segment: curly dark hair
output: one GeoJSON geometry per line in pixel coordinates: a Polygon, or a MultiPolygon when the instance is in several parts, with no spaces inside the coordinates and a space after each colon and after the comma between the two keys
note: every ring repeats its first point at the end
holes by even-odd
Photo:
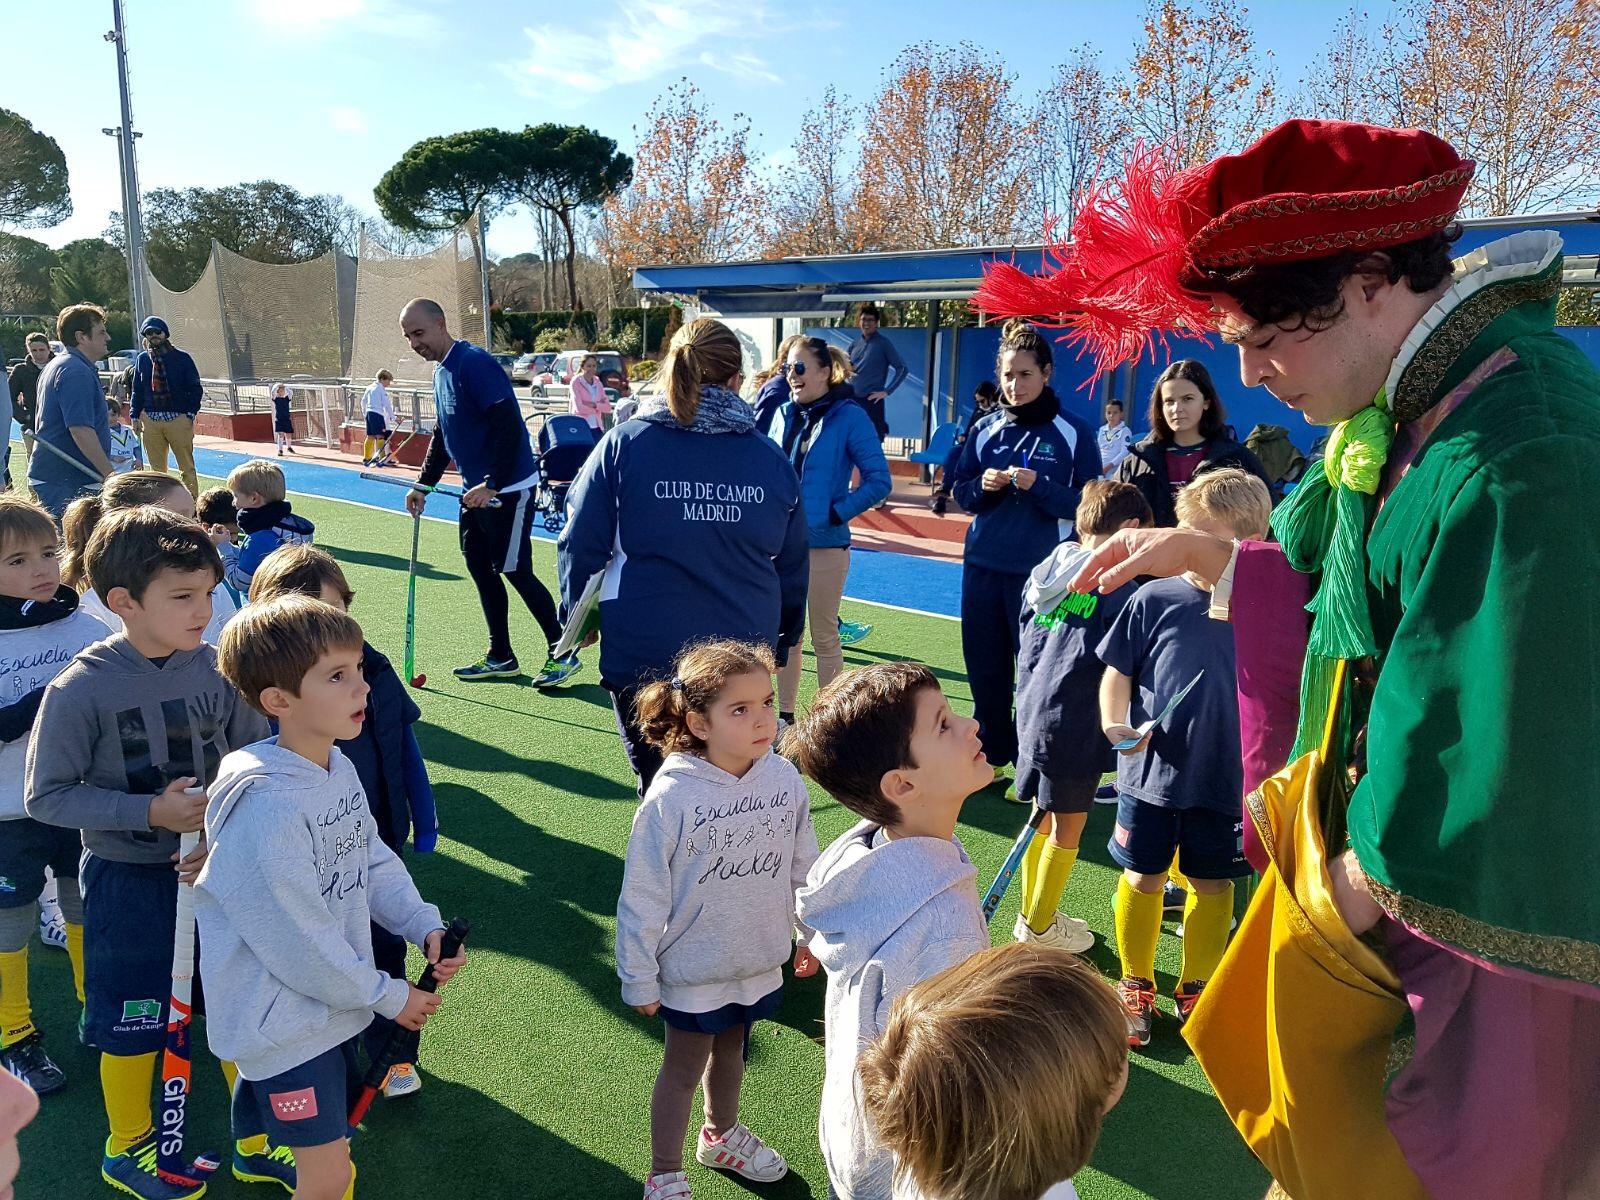
{"type": "Polygon", "coordinates": [[[1361,269],[1380,269],[1391,284],[1403,280],[1418,295],[1435,289],[1452,274],[1451,246],[1462,232],[1458,224],[1426,237],[1379,251],[1350,251],[1307,261],[1252,266],[1239,271],[1220,271],[1209,274],[1207,288],[1231,296],[1251,320],[1262,325],[1280,325],[1290,332],[1302,329],[1315,333],[1330,327],[1343,315],[1344,303],[1340,293],[1344,281],[1361,269]]]}

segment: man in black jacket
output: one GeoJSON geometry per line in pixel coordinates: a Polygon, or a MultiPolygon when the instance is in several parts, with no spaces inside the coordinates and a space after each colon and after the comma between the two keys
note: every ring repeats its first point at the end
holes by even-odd
{"type": "Polygon", "coordinates": [[[25,342],[27,358],[12,369],[9,378],[13,417],[24,431],[31,433],[35,430],[37,411],[37,383],[43,368],[54,355],[48,338],[42,331],[28,334],[25,342]]]}

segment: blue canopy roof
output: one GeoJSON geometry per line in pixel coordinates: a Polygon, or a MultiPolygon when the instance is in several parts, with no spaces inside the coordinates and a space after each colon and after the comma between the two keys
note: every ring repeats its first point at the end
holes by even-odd
{"type": "MultiPolygon", "coordinates": [[[[651,266],[635,269],[632,285],[639,291],[694,295],[706,306],[728,316],[828,316],[851,304],[868,301],[969,299],[981,280],[984,264],[996,261],[1011,261],[1033,273],[1043,269],[1043,246],[1031,245],[800,257],[742,262],[651,266]]],[[[1463,234],[1455,249],[1460,254],[1519,230],[1554,228],[1563,236],[1572,282],[1596,282],[1596,256],[1600,256],[1600,212],[1570,212],[1521,217],[1497,217],[1463,221],[1463,234]]]]}

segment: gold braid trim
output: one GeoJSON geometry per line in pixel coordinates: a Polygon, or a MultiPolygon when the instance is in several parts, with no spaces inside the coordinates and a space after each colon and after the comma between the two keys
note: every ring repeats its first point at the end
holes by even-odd
{"type": "Polygon", "coordinates": [[[1493,925],[1395,891],[1362,872],[1372,897],[1391,917],[1482,958],[1600,986],[1600,945],[1571,938],[1530,934],[1493,925]]]}
{"type": "Polygon", "coordinates": [[[1289,1193],[1274,1179],[1264,1200],[1293,1200],[1289,1193]]]}
{"type": "Polygon", "coordinates": [[[1406,1035],[1391,1043],[1385,1069],[1385,1081],[1391,1080],[1407,1066],[1415,1055],[1416,1043],[1415,1035],[1406,1035]]]}
{"type": "Polygon", "coordinates": [[[1562,259],[1558,256],[1549,268],[1537,275],[1487,286],[1453,309],[1425,341],[1404,371],[1387,406],[1397,421],[1412,422],[1426,413],[1437,400],[1437,392],[1450,368],[1491,323],[1519,305],[1536,300],[1545,300],[1556,294],[1561,284],[1562,259]]]}

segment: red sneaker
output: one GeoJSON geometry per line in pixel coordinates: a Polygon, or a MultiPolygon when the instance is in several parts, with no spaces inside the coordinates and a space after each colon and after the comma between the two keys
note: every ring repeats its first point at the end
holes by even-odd
{"type": "Polygon", "coordinates": [[[1205,986],[1205,981],[1192,981],[1179,987],[1174,994],[1176,1015],[1181,1027],[1186,1022],[1198,1001],[1205,986]]]}
{"type": "Polygon", "coordinates": [[[1155,1012],[1155,986],[1152,980],[1135,977],[1125,977],[1117,985],[1117,992],[1125,1010],[1128,1026],[1128,1041],[1130,1048],[1144,1047],[1150,1043],[1155,1012]]]}

